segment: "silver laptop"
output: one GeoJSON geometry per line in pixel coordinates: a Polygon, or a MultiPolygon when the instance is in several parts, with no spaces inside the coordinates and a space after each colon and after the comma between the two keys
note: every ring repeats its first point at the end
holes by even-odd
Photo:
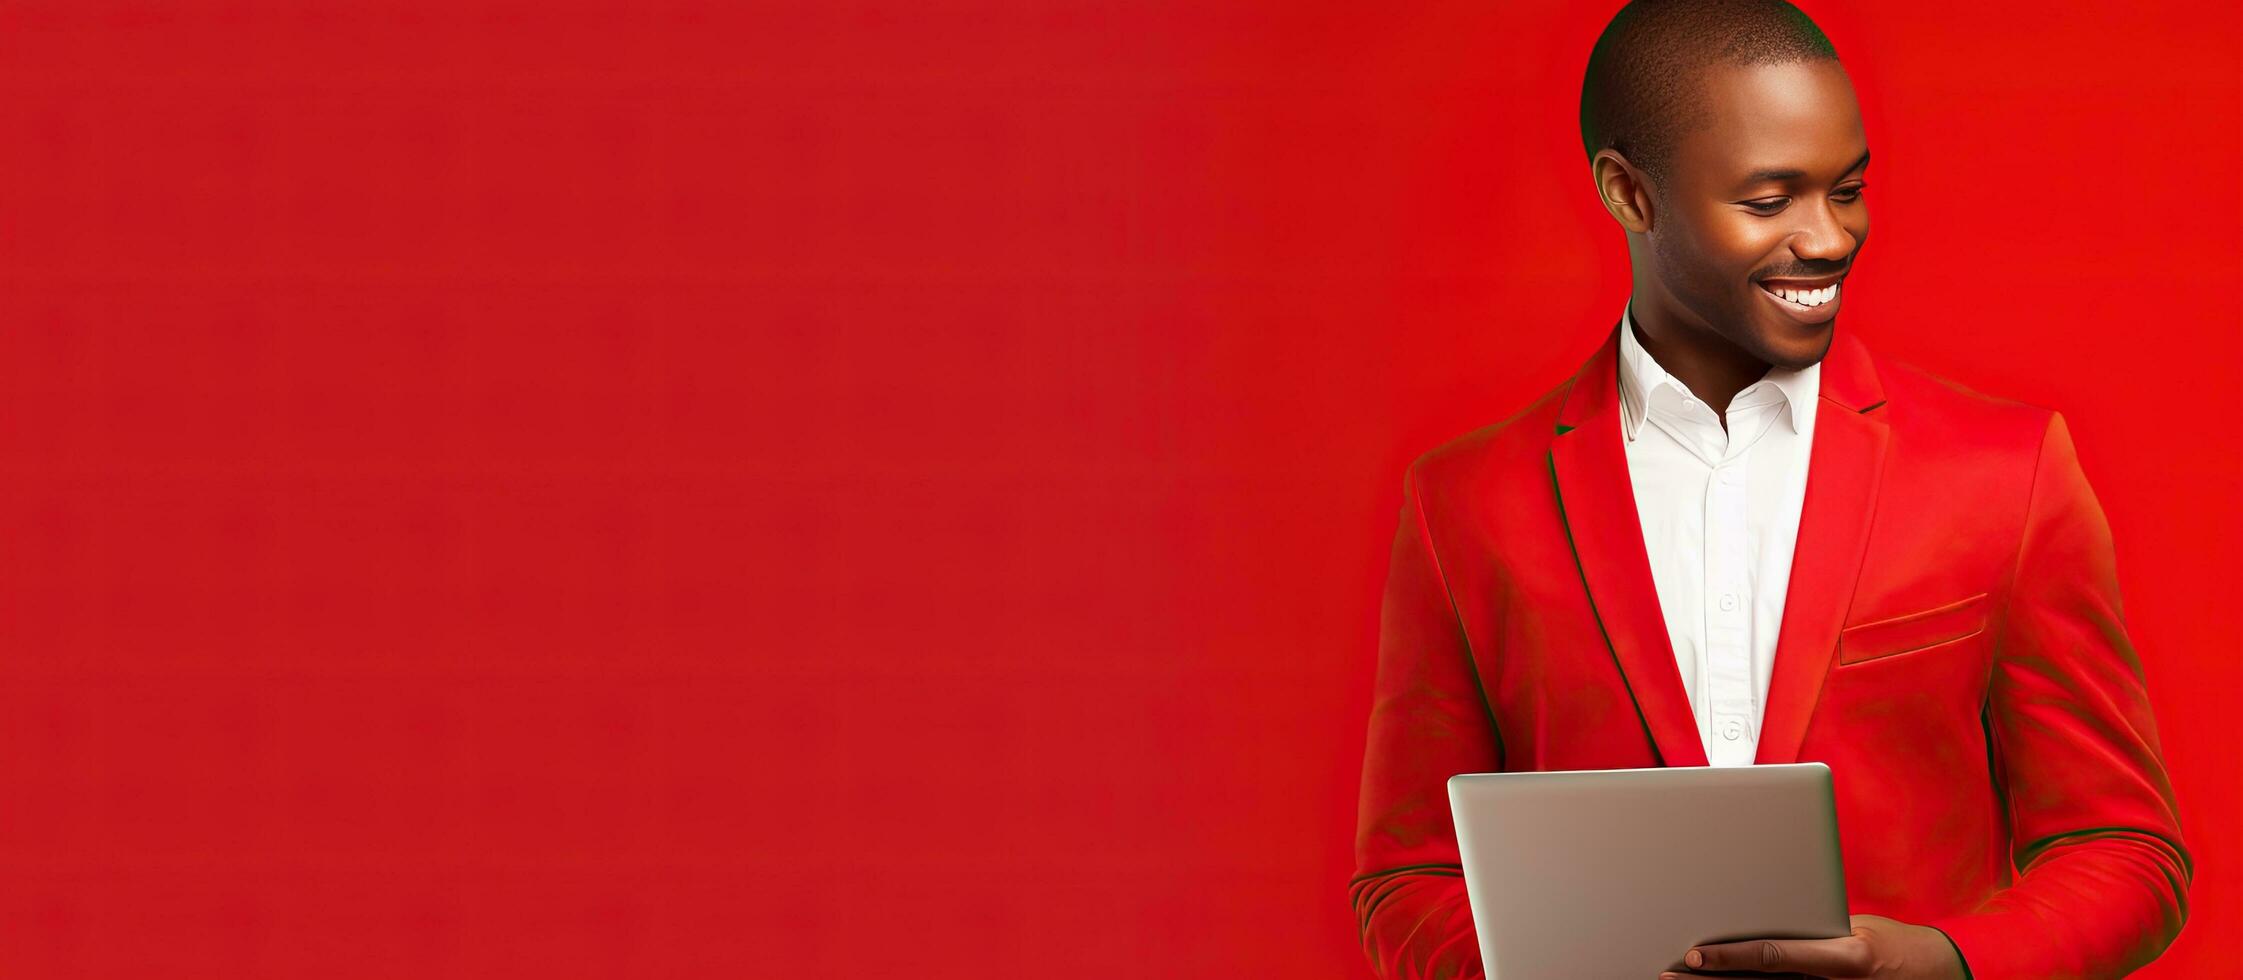
{"type": "Polygon", "coordinates": [[[1605,977],[1644,980],[1682,966],[1680,958],[1692,945],[1757,938],[1833,938],[1851,934],[1829,769],[1821,762],[1777,765],[1455,775],[1447,782],[1470,904],[1489,980],[1605,977]]]}

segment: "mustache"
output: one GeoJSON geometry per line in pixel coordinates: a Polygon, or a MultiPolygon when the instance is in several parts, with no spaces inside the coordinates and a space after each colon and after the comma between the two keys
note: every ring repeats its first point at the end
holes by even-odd
{"type": "Polygon", "coordinates": [[[1753,281],[1757,282],[1773,279],[1818,279],[1847,273],[1850,268],[1850,261],[1822,266],[1812,265],[1773,271],[1756,276],[1753,281]]]}

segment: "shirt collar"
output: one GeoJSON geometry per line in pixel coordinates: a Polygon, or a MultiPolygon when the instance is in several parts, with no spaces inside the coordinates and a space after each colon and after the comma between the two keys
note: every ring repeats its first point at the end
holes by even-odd
{"type": "MultiPolygon", "coordinates": [[[[1620,327],[1619,386],[1623,430],[1630,443],[1636,438],[1648,417],[1651,394],[1668,385],[1684,396],[1691,394],[1686,386],[1663,369],[1636,338],[1631,312],[1632,300],[1624,309],[1620,327]]],[[[1808,431],[1812,424],[1818,395],[1821,365],[1819,361],[1802,369],[1770,368],[1761,380],[1773,385],[1783,396],[1787,409],[1785,413],[1795,433],[1808,431]]]]}

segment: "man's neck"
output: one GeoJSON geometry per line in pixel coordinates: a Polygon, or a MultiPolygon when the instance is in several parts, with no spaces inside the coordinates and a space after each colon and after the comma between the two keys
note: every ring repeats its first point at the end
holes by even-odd
{"type": "Polygon", "coordinates": [[[1664,371],[1686,386],[1695,397],[1713,409],[1726,425],[1726,408],[1737,393],[1766,376],[1770,367],[1724,338],[1711,332],[1681,325],[1655,308],[1630,304],[1629,313],[1636,330],[1636,340],[1664,371]]]}

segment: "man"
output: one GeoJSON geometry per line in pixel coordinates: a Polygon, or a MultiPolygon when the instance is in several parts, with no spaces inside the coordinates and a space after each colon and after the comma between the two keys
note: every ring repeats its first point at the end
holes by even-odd
{"type": "Polygon", "coordinates": [[[2136,655],[2123,622],[2110,533],[2059,413],[1978,393],[1872,352],[1836,322],[1869,226],[1864,186],[1869,154],[1852,88],[1828,41],[1806,16],[1780,0],[1637,2],[1618,13],[1593,50],[1582,96],[1582,128],[1598,193],[1629,241],[1633,293],[1615,330],[1576,375],[1513,417],[1439,447],[1411,464],[1386,590],[1351,894],[1368,954],[1383,977],[1466,977],[1481,972],[1444,785],[1453,773],[1823,761],[1832,768],[1853,921],[1849,938],[1732,944],[1675,951],[1695,971],[1793,972],[1833,978],[2116,977],[2157,957],[2182,927],[2191,872],[2136,655]]]}

